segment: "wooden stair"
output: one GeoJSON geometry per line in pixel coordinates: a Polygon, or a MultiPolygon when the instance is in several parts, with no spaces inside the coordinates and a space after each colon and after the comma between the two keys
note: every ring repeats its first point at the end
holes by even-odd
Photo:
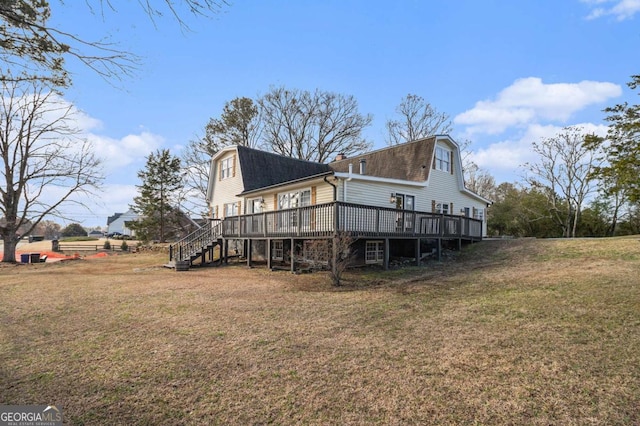
{"type": "Polygon", "coordinates": [[[169,247],[169,263],[164,266],[171,267],[176,267],[176,262],[188,262],[190,267],[196,259],[201,258],[203,263],[205,262],[206,254],[210,254],[210,262],[213,262],[213,250],[215,246],[221,244],[222,232],[222,222],[218,221],[208,221],[207,224],[193,232],[169,247]]]}

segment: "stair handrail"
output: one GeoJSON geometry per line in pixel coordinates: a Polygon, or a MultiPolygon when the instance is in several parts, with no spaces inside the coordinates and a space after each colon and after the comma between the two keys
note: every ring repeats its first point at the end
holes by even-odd
{"type": "Polygon", "coordinates": [[[190,260],[192,256],[200,254],[204,248],[208,246],[221,237],[222,233],[222,221],[218,220],[208,220],[206,224],[186,236],[180,240],[169,246],[169,261],[181,261],[190,260]]]}

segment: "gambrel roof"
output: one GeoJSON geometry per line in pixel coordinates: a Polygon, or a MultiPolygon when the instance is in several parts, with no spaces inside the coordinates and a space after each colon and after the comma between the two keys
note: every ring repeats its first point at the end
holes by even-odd
{"type": "Polygon", "coordinates": [[[359,173],[359,164],[361,160],[366,160],[366,175],[392,179],[420,182],[427,182],[431,170],[432,160],[437,138],[433,136],[415,141],[389,147],[330,163],[329,166],[334,172],[349,173],[349,164],[353,165],[353,171],[359,173]]]}
{"type": "MultiPolygon", "coordinates": [[[[369,180],[382,179],[391,182],[413,182],[428,185],[430,174],[434,164],[433,160],[436,145],[441,142],[447,144],[457,153],[451,162],[451,172],[459,176],[459,190],[484,201],[490,202],[464,187],[458,146],[448,135],[435,135],[426,138],[381,149],[325,164],[293,158],[244,146],[229,146],[218,152],[212,159],[212,168],[215,161],[235,149],[242,178],[242,191],[235,196],[242,196],[270,188],[333,174],[337,176],[349,173],[349,165],[352,165],[353,178],[369,180]],[[366,161],[365,173],[360,173],[360,160],[366,161]]],[[[209,191],[213,189],[210,184],[209,191]]]]}

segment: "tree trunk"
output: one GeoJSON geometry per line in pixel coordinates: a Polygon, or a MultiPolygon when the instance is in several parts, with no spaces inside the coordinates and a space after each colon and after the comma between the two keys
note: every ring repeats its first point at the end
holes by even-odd
{"type": "Polygon", "coordinates": [[[8,236],[3,237],[3,246],[4,250],[2,262],[11,263],[16,263],[16,258],[15,253],[18,240],[14,237],[8,236]]]}

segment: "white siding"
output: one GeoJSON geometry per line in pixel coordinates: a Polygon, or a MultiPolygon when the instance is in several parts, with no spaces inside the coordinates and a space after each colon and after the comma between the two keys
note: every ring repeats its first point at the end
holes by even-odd
{"type": "Polygon", "coordinates": [[[252,199],[262,197],[265,203],[264,211],[270,211],[277,210],[275,202],[275,195],[282,193],[308,189],[316,187],[315,204],[321,204],[328,203],[333,201],[333,187],[322,180],[313,180],[289,185],[285,185],[263,192],[256,192],[245,198],[245,202],[252,199]]]}
{"type": "MultiPolygon", "coordinates": [[[[395,205],[390,202],[391,193],[397,193],[414,196],[416,204],[415,209],[421,211],[431,211],[425,210],[426,203],[424,193],[424,187],[377,182],[365,181],[353,179],[353,180],[346,182],[347,189],[346,202],[386,208],[395,208],[395,205]]],[[[340,190],[342,196],[341,198],[344,202],[344,183],[343,181],[340,190]]],[[[429,199],[429,210],[431,201],[429,199]]]]}
{"type": "Polygon", "coordinates": [[[241,171],[239,165],[237,151],[234,149],[217,159],[210,178],[213,179],[213,197],[210,205],[213,217],[215,217],[217,209],[218,214],[218,218],[224,217],[224,205],[230,203],[236,203],[241,202],[239,212],[241,215],[244,211],[244,203],[242,198],[235,196],[244,190],[241,171]],[[233,156],[235,159],[235,176],[230,177],[220,180],[220,166],[222,161],[233,156]]]}
{"type": "Polygon", "coordinates": [[[118,232],[125,235],[134,235],[135,233],[127,227],[126,228],[125,222],[137,220],[138,215],[131,210],[128,210],[127,212],[121,215],[116,219],[109,224],[107,228],[107,233],[118,232]]]}
{"type": "Polygon", "coordinates": [[[455,215],[464,215],[464,209],[468,208],[472,218],[474,209],[485,209],[485,219],[483,223],[483,235],[486,235],[486,204],[463,191],[462,174],[461,166],[456,147],[443,141],[438,143],[453,153],[452,160],[453,173],[439,170],[431,169],[428,186],[424,187],[394,183],[377,182],[358,179],[358,174],[354,174],[352,181],[340,180],[338,190],[338,200],[352,203],[372,206],[393,208],[396,206],[390,202],[391,193],[415,196],[415,211],[432,212],[432,202],[453,204],[453,208],[449,213],[455,215]]]}

